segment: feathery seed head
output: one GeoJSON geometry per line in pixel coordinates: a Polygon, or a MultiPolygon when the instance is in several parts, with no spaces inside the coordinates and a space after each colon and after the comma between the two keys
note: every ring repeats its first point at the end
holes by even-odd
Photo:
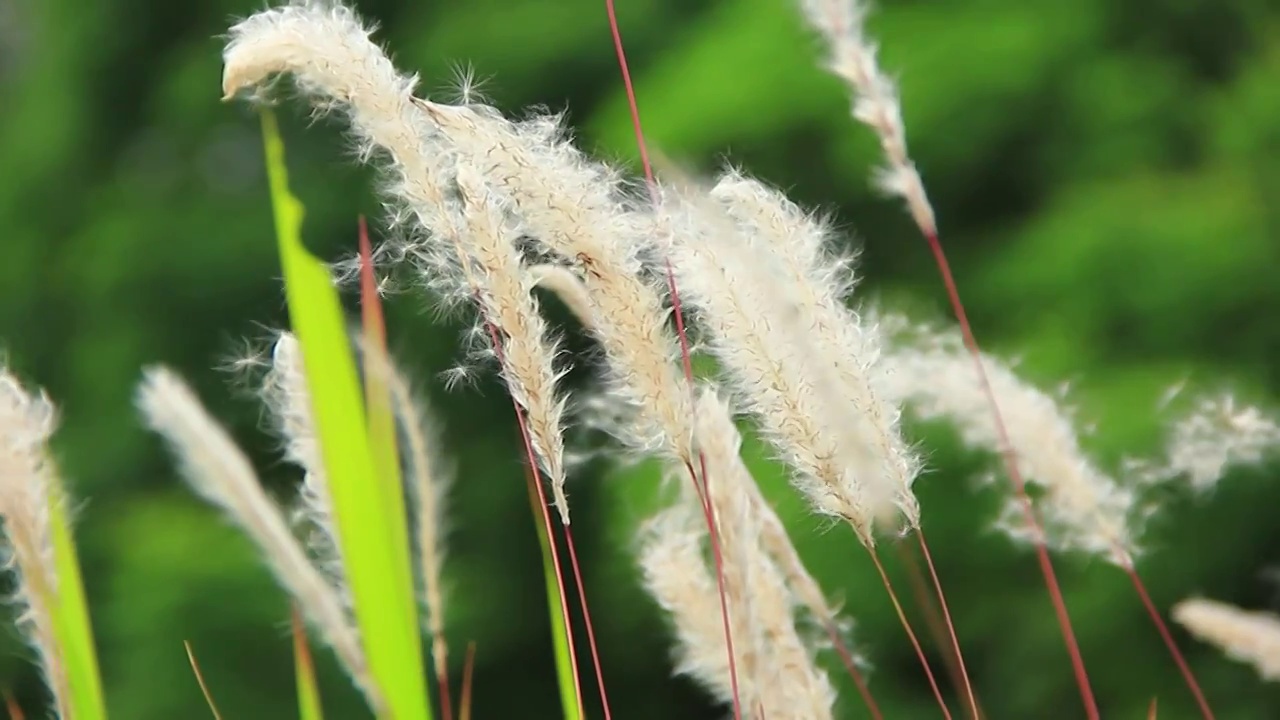
{"type": "Polygon", "coordinates": [[[875,172],[875,184],[884,192],[902,199],[923,234],[936,235],[936,219],[919,174],[908,153],[900,101],[895,83],[880,70],[877,58],[878,46],[865,35],[864,22],[869,11],[867,4],[859,0],[801,0],[801,9],[810,25],[823,37],[829,52],[827,68],[847,84],[854,97],[852,117],[876,132],[887,164],[875,172]]]}
{"type": "Polygon", "coordinates": [[[1172,617],[1194,635],[1224,651],[1231,658],[1253,666],[1264,680],[1280,682],[1280,616],[1266,612],[1247,611],[1224,603],[1205,599],[1187,599],[1175,606],[1172,617]]]}
{"type": "Polygon", "coordinates": [[[184,477],[198,494],[227,514],[258,547],[266,564],[330,645],[375,709],[381,706],[380,698],[369,676],[358,632],[352,627],[339,591],[315,568],[290,531],[282,511],[264,492],[248,459],[225,430],[212,418],[191,389],[174,373],[164,368],[148,368],[137,392],[137,404],[148,425],[165,439],[184,470],[184,477]]]}
{"type": "Polygon", "coordinates": [[[18,625],[25,639],[36,653],[60,715],[65,716],[65,704],[69,692],[52,613],[57,602],[58,581],[50,522],[50,503],[64,501],[56,472],[48,455],[47,444],[57,425],[56,408],[44,392],[30,393],[0,362],[0,518],[3,522],[4,538],[0,551],[3,568],[12,571],[16,577],[14,589],[8,600],[19,612],[18,625]]]}

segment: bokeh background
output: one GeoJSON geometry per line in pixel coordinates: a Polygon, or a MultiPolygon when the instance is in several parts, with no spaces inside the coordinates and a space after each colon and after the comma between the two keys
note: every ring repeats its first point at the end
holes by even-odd
{"type": "MultiPolygon", "coordinates": [[[[61,401],[65,415],[56,450],[81,506],[79,536],[113,717],[134,720],[205,717],[181,644],[191,640],[226,718],[294,717],[285,601],[244,540],[187,492],[130,407],[142,365],[163,361],[186,373],[254,455],[270,485],[284,497],[296,478],[263,432],[260,411],[218,367],[286,322],[255,117],[244,105],[219,103],[220,39],[230,20],[262,5],[248,0],[0,0],[0,340],[12,367],[61,401]]],[[[1047,388],[1069,380],[1082,418],[1097,425],[1088,447],[1106,462],[1156,449],[1164,419],[1154,407],[1164,389],[1185,379],[1193,389],[1234,388],[1245,398],[1280,410],[1280,82],[1280,7],[1268,0],[884,0],[871,22],[887,68],[900,77],[908,131],[980,338],[1047,388]]],[[[862,295],[930,321],[947,318],[942,290],[928,252],[899,206],[867,190],[876,144],[848,119],[845,91],[816,67],[817,50],[787,0],[618,0],[650,142],[668,155],[709,173],[728,160],[788,190],[797,201],[833,212],[864,254],[862,295]]],[[[477,718],[558,717],[538,559],[509,405],[493,379],[446,393],[438,375],[456,362],[465,320],[439,321],[426,297],[410,293],[390,299],[390,329],[398,356],[426,386],[458,474],[452,497],[448,625],[457,680],[466,643],[477,643],[477,718]]],[[[594,0],[360,0],[402,66],[422,72],[424,91],[448,95],[457,67],[471,66],[495,104],[512,113],[532,104],[566,111],[585,148],[628,165],[636,155],[602,1],[594,0]]],[[[990,718],[1080,718],[1082,712],[1034,558],[989,530],[1002,492],[977,486],[994,459],[962,450],[947,428],[913,426],[932,467],[920,484],[925,520],[979,692],[990,718]]],[[[652,509],[653,470],[616,468],[598,452],[572,478],[575,526],[614,709],[620,718],[722,718],[691,683],[670,677],[670,632],[638,586],[630,549],[636,521],[652,509]]],[[[1280,464],[1233,472],[1208,500],[1168,493],[1141,567],[1160,606],[1200,593],[1249,607],[1280,609],[1273,566],[1280,560],[1280,464]]],[[[1158,696],[1162,718],[1196,718],[1186,690],[1124,577],[1100,561],[1058,558],[1069,606],[1106,717],[1139,718],[1158,696]]],[[[906,641],[860,549],[847,531],[815,522],[766,462],[755,464],[813,568],[859,623],[855,638],[875,666],[871,685],[892,719],[937,716],[906,641]]],[[[369,172],[353,166],[335,122],[312,123],[295,103],[283,112],[295,189],[307,206],[307,240],[330,259],[353,250],[357,214],[379,215],[369,172]]],[[[1280,690],[1178,632],[1221,719],[1280,718],[1280,690]]],[[[0,681],[33,713],[44,693],[15,633],[0,633],[0,681]]],[[[367,717],[328,656],[321,665],[332,718],[367,717]]],[[[568,322],[578,392],[592,390],[590,347],[568,322]]],[[[866,716],[835,662],[844,693],[839,717],[866,716]]],[[[598,449],[600,440],[579,433],[574,446],[598,449]]],[[[890,570],[905,593],[909,580],[896,562],[890,570]]]]}

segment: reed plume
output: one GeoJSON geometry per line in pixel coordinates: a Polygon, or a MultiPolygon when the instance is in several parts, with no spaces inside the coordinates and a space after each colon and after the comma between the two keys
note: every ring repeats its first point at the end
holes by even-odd
{"type": "Polygon", "coordinates": [[[420,105],[454,143],[461,158],[483,168],[496,189],[508,196],[533,240],[559,260],[572,266],[584,285],[596,311],[590,328],[608,356],[609,393],[623,406],[636,410],[628,422],[610,426],[618,437],[640,451],[659,449],[686,466],[696,467],[693,447],[689,390],[677,370],[681,352],[668,325],[669,312],[657,283],[645,272],[643,255],[653,228],[651,217],[640,210],[612,167],[589,160],[565,138],[559,117],[537,116],[520,123],[512,123],[490,108],[475,105],[452,106],[423,101],[420,105]]]}
{"type": "Polygon", "coordinates": [[[800,0],[801,9],[807,20],[823,39],[828,51],[827,69],[845,83],[853,95],[852,116],[876,133],[886,164],[875,172],[876,185],[887,194],[902,198],[922,234],[936,237],[937,229],[934,211],[925,191],[921,177],[909,155],[897,86],[880,68],[877,59],[878,45],[865,34],[865,21],[869,11],[868,5],[860,0],[800,0]]]}
{"type": "Polygon", "coordinates": [[[3,522],[4,536],[1,548],[4,569],[15,575],[14,589],[6,600],[18,612],[17,623],[23,639],[36,653],[38,666],[53,696],[57,717],[67,717],[70,690],[54,617],[59,580],[55,563],[50,523],[50,503],[66,502],[57,472],[49,455],[47,445],[57,426],[57,409],[43,392],[29,393],[12,373],[0,363],[0,518],[3,522]]]}
{"type": "Polygon", "coordinates": [[[137,392],[137,405],[148,425],[164,438],[183,467],[184,477],[199,495],[226,513],[257,545],[266,563],[302,611],[332,649],[375,709],[382,705],[369,675],[358,631],[351,625],[339,593],[313,564],[291,533],[283,512],[265,493],[249,461],[226,431],[210,416],[191,389],[176,374],[162,367],[147,370],[137,392]]]}
{"type": "Polygon", "coordinates": [[[1244,404],[1231,393],[1218,393],[1194,398],[1189,410],[1176,417],[1169,432],[1163,455],[1154,459],[1134,461],[1130,469],[1140,482],[1150,484],[1184,480],[1195,492],[1207,492],[1214,489],[1229,467],[1256,465],[1268,458],[1280,444],[1280,423],[1257,407],[1244,404]]]}
{"type": "Polygon", "coordinates": [[[1187,599],[1174,606],[1173,618],[1201,640],[1217,647],[1233,659],[1253,666],[1263,680],[1280,682],[1280,616],[1269,612],[1249,611],[1227,604],[1206,599],[1187,599]]]}
{"type": "MultiPolygon", "coordinates": [[[[1036,504],[1043,517],[1043,529],[1027,527],[1019,497],[1009,497],[998,525],[1016,540],[1048,544],[1063,550],[1077,550],[1106,557],[1123,566],[1130,566],[1138,550],[1136,532],[1144,511],[1140,496],[1132,486],[1124,485],[1098,467],[1082,450],[1071,409],[1019,377],[1011,367],[990,356],[982,355],[991,391],[1008,418],[1009,457],[1027,482],[1045,491],[1036,504]]],[[[918,328],[899,316],[884,318],[899,336],[885,358],[895,369],[886,386],[887,393],[910,406],[920,419],[943,419],[954,426],[968,446],[991,452],[1005,451],[983,388],[972,372],[972,361],[958,334],[918,328]]]]}
{"type": "Polygon", "coordinates": [[[881,360],[881,333],[872,320],[848,304],[856,280],[851,257],[839,251],[830,228],[775,190],[734,170],[721,176],[710,195],[721,203],[746,241],[741,246],[753,255],[752,262],[779,270],[771,289],[783,311],[796,313],[793,319],[808,347],[803,354],[811,373],[824,388],[822,395],[845,410],[841,444],[859,448],[867,463],[858,467],[859,478],[877,499],[877,514],[893,519],[889,507],[896,507],[911,529],[919,526],[920,507],[911,487],[920,471],[920,462],[903,437],[899,424],[900,408],[886,398],[881,386],[892,369],[881,360]]]}
{"type": "MultiPolygon", "coordinates": [[[[779,539],[765,540],[771,526],[780,526],[739,456],[740,437],[731,420],[729,409],[712,390],[703,390],[696,405],[699,445],[715,483],[710,483],[706,500],[714,505],[722,551],[725,588],[735,642],[735,658],[741,682],[741,705],[752,719],[769,717],[819,720],[831,717],[835,696],[827,676],[817,666],[815,653],[797,629],[796,613],[802,602],[789,583],[798,572],[808,593],[822,594],[785,539],[786,548],[770,547],[779,539]]],[[[684,485],[675,503],[650,520],[642,530],[640,562],[648,590],[672,617],[678,636],[678,672],[692,675],[723,702],[731,701],[731,681],[725,655],[719,648],[721,638],[720,609],[714,599],[715,585],[707,554],[707,528],[702,518],[701,500],[684,485]]],[[[826,610],[825,599],[817,602],[821,611],[826,610]]]]}

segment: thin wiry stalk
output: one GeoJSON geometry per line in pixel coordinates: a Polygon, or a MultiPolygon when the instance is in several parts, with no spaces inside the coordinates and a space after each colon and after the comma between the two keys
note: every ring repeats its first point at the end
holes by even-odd
{"type": "MultiPolygon", "coordinates": [[[[931,590],[914,556],[906,546],[900,543],[895,543],[895,547],[899,552],[899,558],[907,570],[912,588],[912,593],[917,603],[918,609],[925,617],[927,626],[935,646],[947,649],[944,659],[946,669],[954,686],[958,688],[964,688],[964,673],[961,672],[955,643],[949,644],[950,636],[947,629],[944,616],[934,597],[930,597],[931,590]]],[[[969,707],[969,717],[973,720],[981,720],[981,708],[979,704],[979,713],[976,717],[969,707]]]]}
{"type": "Polygon", "coordinates": [[[1173,638],[1172,634],[1160,614],[1135,568],[1129,567],[1126,571],[1147,612],[1171,656],[1174,660],[1185,682],[1192,693],[1203,716],[1208,720],[1213,720],[1215,716],[1195,676],[1173,638]]]}
{"type": "Polygon", "coordinates": [[[249,461],[224,429],[211,417],[188,386],[177,375],[164,368],[149,368],[138,390],[137,404],[149,426],[165,439],[184,468],[184,476],[196,492],[223,511],[256,543],[265,561],[327,643],[328,642],[375,709],[383,705],[368,672],[358,633],[350,624],[342,602],[331,585],[311,563],[291,533],[282,512],[265,494],[249,461]]]}
{"type": "Polygon", "coordinates": [[[922,648],[908,620],[875,548],[868,548],[871,558],[883,585],[888,593],[896,614],[924,670],[935,699],[947,720],[952,717],[922,648]]]}

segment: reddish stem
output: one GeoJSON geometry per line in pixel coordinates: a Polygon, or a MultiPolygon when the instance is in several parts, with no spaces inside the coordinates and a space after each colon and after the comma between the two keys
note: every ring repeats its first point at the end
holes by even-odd
{"type": "Polygon", "coordinates": [[[443,720],[452,720],[452,711],[451,692],[447,675],[441,673],[437,673],[437,682],[441,699],[441,711],[443,720]]]}
{"type": "Polygon", "coordinates": [[[951,644],[951,649],[958,664],[963,686],[970,708],[972,718],[977,719],[980,715],[976,699],[951,617],[946,599],[932,559],[926,539],[922,528],[917,528],[916,533],[943,615],[951,644]]]}
{"type": "MultiPolygon", "coordinates": [[[[1027,524],[1038,539],[1043,533],[1017,463],[1004,420],[981,359],[981,352],[971,327],[948,261],[936,232],[928,228],[920,228],[934,257],[945,286],[951,306],[961,329],[965,345],[970,353],[983,392],[992,413],[1003,460],[1023,510],[1027,524]]],[[[1063,595],[1046,546],[1042,539],[1034,543],[1038,562],[1053,604],[1056,618],[1069,653],[1079,691],[1089,720],[1099,720],[1100,716],[1082,655],[1073,630],[1063,595]]]]}
{"type": "MultiPolygon", "coordinates": [[[[535,490],[539,509],[548,540],[548,544],[559,589],[559,598],[572,670],[579,717],[585,717],[578,664],[567,597],[564,588],[562,569],[545,492],[541,481],[524,410],[512,395],[512,403],[524,447],[526,470],[529,483],[535,490]]],[[[502,343],[496,327],[482,311],[482,316],[499,364],[506,365],[502,343]]],[[[587,604],[585,594],[581,592],[583,585],[575,562],[573,569],[576,582],[580,592],[579,600],[589,626],[589,615],[585,615],[587,604]]],[[[591,651],[599,677],[598,655],[593,643],[591,651]]],[[[572,547],[572,537],[566,533],[566,541],[572,547]]],[[[601,685],[600,690],[603,698],[605,688],[601,685]]]]}
{"type": "Polygon", "coordinates": [[[605,720],[610,720],[611,716],[610,705],[608,701],[601,663],[598,654],[596,642],[585,591],[579,568],[575,545],[569,525],[562,525],[570,558],[570,562],[573,572],[583,612],[590,649],[603,709],[605,720]]]}
{"type": "MultiPolygon", "coordinates": [[[[699,463],[703,479],[701,485],[691,464],[686,462],[686,467],[702,502],[715,566],[733,699],[734,720],[742,720],[736,663],[726,597],[722,557],[714,511],[709,494],[704,486],[707,481],[705,455],[699,450],[699,463]]],[[[633,84],[617,18],[614,0],[605,0],[607,14],[615,50],[624,85],[638,150],[651,199],[656,208],[658,201],[657,188],[647,148],[633,84]]],[[[675,276],[669,258],[664,258],[667,282],[672,301],[672,308],[681,351],[682,366],[690,394],[694,393],[694,379],[689,342],[683,319],[682,306],[675,276]]]]}
{"type": "MultiPolygon", "coordinates": [[[[918,609],[924,617],[932,640],[937,647],[942,648],[949,646],[946,629],[941,613],[925,579],[919,563],[908,547],[900,543],[895,543],[895,548],[906,571],[912,588],[912,593],[917,602],[918,609]]],[[[945,654],[944,661],[950,682],[956,687],[963,687],[963,682],[955,653],[952,651],[945,654]]],[[[970,720],[980,720],[980,714],[970,720]]]]}
{"type": "Polygon", "coordinates": [[[922,648],[908,620],[879,557],[877,552],[873,547],[869,547],[868,551],[885,588],[888,593],[901,624],[907,634],[927,677],[929,684],[946,720],[951,720],[952,716],[947,706],[933,672],[922,648]]]}
{"type": "MultiPolygon", "coordinates": [[[[360,276],[362,324],[366,342],[370,349],[385,356],[387,343],[385,317],[378,289],[378,282],[372,256],[372,250],[365,216],[361,214],[358,218],[358,248],[360,263],[360,276]]],[[[441,709],[443,720],[452,720],[452,706],[447,665],[442,664],[434,668],[434,673],[440,693],[441,709]]],[[[370,406],[370,423],[378,415],[370,406]]],[[[433,637],[433,641],[440,642],[441,638],[433,637]]],[[[371,396],[370,403],[375,402],[371,396]]]]}
{"type": "MultiPolygon", "coordinates": [[[[1174,640],[1171,633],[1154,604],[1135,568],[1130,563],[1122,567],[1130,579],[1144,606],[1193,695],[1205,720],[1214,720],[1214,714],[1194,675],[1174,640]]],[[[1152,701],[1152,715],[1154,715],[1155,701],[1152,701]]]]}
{"type": "Polygon", "coordinates": [[[463,672],[460,704],[460,720],[471,720],[472,693],[476,646],[474,641],[468,643],[463,672]]]}
{"type": "Polygon", "coordinates": [[[883,720],[883,715],[878,705],[874,699],[861,673],[858,669],[854,658],[840,636],[838,629],[832,623],[824,621],[824,626],[832,643],[840,657],[864,702],[872,716],[873,720],[883,720]]]}
{"type": "Polygon", "coordinates": [[[717,588],[720,604],[723,633],[725,638],[732,699],[735,720],[741,720],[740,696],[735,652],[733,643],[723,568],[723,554],[719,539],[718,526],[711,499],[706,467],[705,454],[699,451],[699,461],[702,473],[701,483],[691,464],[686,466],[702,506],[705,521],[709,529],[708,535],[716,571],[717,588]]]}

